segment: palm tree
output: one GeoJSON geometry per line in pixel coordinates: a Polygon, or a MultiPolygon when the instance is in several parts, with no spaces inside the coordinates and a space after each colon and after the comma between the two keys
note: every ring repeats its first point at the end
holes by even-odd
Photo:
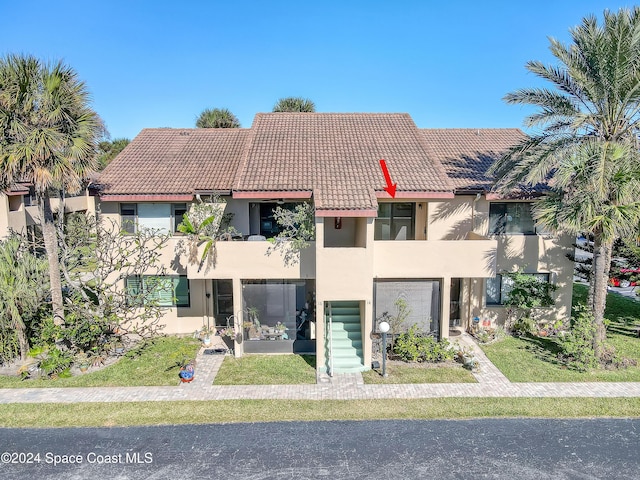
{"type": "Polygon", "coordinates": [[[21,359],[25,361],[29,350],[29,339],[27,331],[27,322],[34,318],[40,306],[46,295],[46,286],[42,281],[42,277],[46,274],[47,262],[31,254],[23,245],[19,236],[13,235],[0,244],[0,329],[16,331],[21,359]]]}
{"type": "Polygon", "coordinates": [[[51,204],[51,196],[64,192],[75,193],[81,189],[83,180],[95,169],[97,140],[104,130],[100,117],[89,107],[89,95],[84,83],[78,79],[77,72],[62,63],[44,64],[32,56],[10,55],[0,59],[0,175],[0,189],[10,188],[18,182],[30,182],[34,187],[39,208],[39,218],[49,265],[50,289],[54,319],[57,324],[64,325],[64,311],[58,253],[58,241],[51,204]]]}
{"type": "Polygon", "coordinates": [[[229,110],[225,108],[221,109],[216,108],[203,110],[196,121],[196,128],[240,128],[240,123],[236,116],[229,110]]]}
{"type": "Polygon", "coordinates": [[[602,26],[593,15],[583,19],[582,24],[571,30],[572,42],[569,46],[550,38],[550,50],[559,62],[559,66],[549,66],[533,60],[526,65],[529,71],[553,84],[554,89],[542,88],[523,89],[506,95],[506,103],[535,106],[539,110],[526,118],[525,125],[540,130],[514,147],[491,167],[499,181],[499,188],[506,191],[517,186],[533,186],[544,183],[551,188],[534,207],[535,218],[546,227],[571,233],[588,232],[594,237],[593,273],[590,282],[589,306],[593,314],[597,333],[594,339],[595,352],[600,358],[606,333],[603,321],[612,248],[615,238],[630,233],[637,227],[640,214],[639,155],[640,113],[640,8],[635,6],[633,10],[623,9],[616,13],[605,11],[602,26]]]}
{"type": "Polygon", "coordinates": [[[117,138],[111,141],[107,140],[103,141],[98,144],[98,169],[102,170],[132,141],[126,138],[117,138]]]}
{"type": "Polygon", "coordinates": [[[279,99],[277,103],[274,106],[272,112],[306,112],[311,113],[315,112],[315,105],[313,101],[300,97],[288,97],[279,99]]]}

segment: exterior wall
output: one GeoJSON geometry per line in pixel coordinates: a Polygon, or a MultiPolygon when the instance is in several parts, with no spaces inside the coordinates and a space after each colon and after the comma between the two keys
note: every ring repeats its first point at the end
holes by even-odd
{"type": "Polygon", "coordinates": [[[496,239],[480,239],[474,240],[448,241],[444,240],[424,241],[375,241],[373,273],[375,277],[386,278],[440,278],[444,276],[450,277],[493,277],[496,272],[496,239]]]}
{"type": "Polygon", "coordinates": [[[326,219],[318,217],[316,221],[316,346],[316,361],[318,368],[323,369],[326,363],[324,348],[325,336],[324,303],[330,301],[359,301],[361,306],[361,322],[365,368],[371,365],[371,335],[373,328],[373,239],[374,234],[373,219],[358,219],[355,224],[360,242],[366,247],[325,247],[324,243],[326,227],[333,229],[333,218],[326,219]]]}
{"type": "Polygon", "coordinates": [[[448,241],[457,240],[464,240],[467,236],[468,232],[477,231],[473,227],[475,201],[476,196],[461,196],[443,201],[431,202],[427,203],[428,213],[427,240],[431,241],[444,240],[448,241]]]}
{"type": "Polygon", "coordinates": [[[230,224],[244,236],[259,233],[259,224],[258,226],[258,230],[252,229],[250,225],[250,216],[249,200],[241,199],[233,199],[229,197],[224,197],[227,203],[225,209],[225,213],[232,213],[234,216],[230,224]]]}
{"type": "MultiPolygon", "coordinates": [[[[568,259],[566,255],[573,252],[574,237],[570,235],[561,235],[557,237],[534,235],[512,235],[498,237],[498,251],[502,254],[498,256],[497,267],[497,272],[513,272],[520,268],[526,273],[551,273],[551,281],[559,287],[555,293],[556,305],[546,310],[544,314],[552,318],[566,318],[570,315],[572,296],[574,266],[572,261],[568,259]]],[[[475,308],[472,316],[478,316],[483,319],[487,318],[498,324],[503,324],[507,318],[507,308],[503,306],[487,306],[485,297],[486,287],[484,281],[476,281],[472,287],[476,305],[481,306],[475,308]]]]}
{"type": "MultiPolygon", "coordinates": [[[[196,330],[206,323],[206,292],[211,293],[211,279],[225,279],[232,280],[234,292],[234,309],[237,332],[241,330],[243,320],[242,289],[242,280],[261,279],[315,279],[315,243],[311,243],[310,247],[301,253],[299,261],[291,265],[285,265],[281,253],[277,251],[266,255],[272,244],[268,242],[216,241],[217,259],[215,267],[207,270],[205,266],[199,270],[197,265],[189,265],[186,256],[176,256],[176,244],[185,237],[175,234],[169,241],[162,253],[161,261],[167,268],[169,274],[187,275],[190,287],[190,307],[180,307],[166,308],[163,320],[166,333],[188,333],[196,330]]],[[[235,213],[232,223],[240,232],[248,234],[248,230],[241,229],[249,224],[249,201],[229,199],[225,211],[235,213]]],[[[119,202],[101,202],[100,209],[103,218],[108,222],[113,222],[116,226],[120,225],[119,202]]],[[[235,350],[238,355],[242,354],[242,344],[237,344],[235,350]]],[[[213,297],[209,301],[212,307],[213,297]]]]}
{"type": "MultiPolygon", "coordinates": [[[[39,214],[37,206],[25,206],[22,195],[12,195],[0,194],[0,238],[6,238],[12,230],[18,232],[24,232],[27,226],[33,225],[39,223],[39,214]]],[[[81,211],[86,211],[90,213],[95,213],[95,197],[91,196],[86,191],[83,195],[65,198],[65,212],[69,213],[81,211]]],[[[51,201],[51,206],[54,213],[60,210],[61,204],[60,199],[54,198],[51,201]]]]}
{"type": "MultiPolygon", "coordinates": [[[[335,230],[335,217],[316,218],[316,240],[301,255],[298,262],[292,265],[285,265],[280,252],[267,253],[271,244],[267,242],[217,242],[217,265],[209,270],[201,270],[175,255],[175,244],[180,237],[172,238],[163,258],[172,271],[189,275],[191,294],[191,307],[166,309],[167,333],[186,333],[199,328],[205,320],[205,294],[211,287],[210,278],[229,279],[233,281],[236,327],[240,332],[243,319],[242,281],[254,279],[316,279],[316,320],[317,364],[320,369],[325,365],[324,340],[325,336],[324,305],[327,301],[359,301],[361,305],[363,346],[365,366],[369,366],[371,359],[371,334],[374,328],[373,283],[375,279],[436,279],[441,285],[440,331],[443,337],[448,336],[450,288],[451,278],[461,278],[460,315],[464,327],[475,315],[503,323],[506,311],[505,307],[487,307],[485,301],[485,279],[503,271],[512,271],[520,266],[527,272],[553,272],[552,280],[559,285],[557,307],[551,311],[553,315],[568,315],[571,303],[573,264],[564,255],[571,250],[572,237],[553,238],[535,235],[515,235],[487,237],[489,202],[475,196],[461,196],[447,201],[416,202],[416,241],[374,241],[374,218],[342,218],[342,229],[335,230]]],[[[251,234],[250,200],[228,199],[226,211],[235,213],[232,224],[245,235],[251,234]]],[[[119,204],[106,202],[100,206],[105,217],[119,222],[119,204]]],[[[242,344],[236,344],[236,355],[242,355],[242,344]]]]}
{"type": "Polygon", "coordinates": [[[356,238],[358,226],[358,218],[352,217],[344,217],[339,220],[341,228],[337,229],[336,226],[337,217],[326,217],[324,220],[324,247],[352,247],[357,246],[356,238]]]}

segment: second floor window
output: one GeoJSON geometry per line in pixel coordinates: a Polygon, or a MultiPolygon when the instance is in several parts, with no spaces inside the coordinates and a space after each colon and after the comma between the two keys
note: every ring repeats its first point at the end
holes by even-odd
{"type": "Polygon", "coordinates": [[[508,234],[517,234],[532,235],[536,233],[535,222],[531,213],[531,202],[505,202],[503,203],[491,203],[489,214],[489,234],[493,235],[508,234]]]}
{"type": "Polygon", "coordinates": [[[378,209],[378,214],[375,223],[375,229],[374,240],[414,240],[415,210],[415,204],[411,203],[380,203],[378,209]]]}
{"type": "Polygon", "coordinates": [[[177,226],[181,223],[184,214],[187,210],[187,203],[176,204],[164,203],[120,203],[121,226],[122,230],[132,234],[141,228],[149,229],[164,233],[170,232],[174,234],[177,230],[177,226]]]}

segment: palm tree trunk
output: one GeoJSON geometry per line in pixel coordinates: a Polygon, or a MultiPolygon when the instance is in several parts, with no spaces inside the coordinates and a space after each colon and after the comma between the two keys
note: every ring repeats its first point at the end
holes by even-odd
{"type": "Polygon", "coordinates": [[[43,235],[45,250],[47,254],[49,269],[50,289],[54,319],[54,324],[64,326],[65,322],[60,269],[58,254],[58,247],[57,234],[51,207],[50,196],[46,193],[38,194],[38,200],[41,226],[43,235]]]}
{"type": "Polygon", "coordinates": [[[595,234],[594,239],[594,243],[592,273],[589,296],[589,306],[594,316],[594,320],[596,331],[593,341],[594,350],[597,358],[601,358],[603,351],[604,342],[606,338],[606,332],[604,324],[604,313],[606,305],[607,288],[610,269],[613,241],[604,240],[600,234],[595,234]]]}

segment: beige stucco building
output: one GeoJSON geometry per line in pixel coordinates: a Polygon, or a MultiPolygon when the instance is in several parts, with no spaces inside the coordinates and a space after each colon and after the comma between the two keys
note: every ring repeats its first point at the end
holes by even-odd
{"type": "MultiPolygon", "coordinates": [[[[406,322],[446,338],[452,326],[466,327],[476,317],[496,323],[505,321],[504,296],[509,287],[499,274],[520,268],[558,285],[556,306],[548,314],[566,317],[570,311],[573,265],[567,258],[573,239],[539,233],[531,217],[530,206],[536,197],[503,199],[491,193],[492,181],[485,173],[493,159],[524,136],[518,129],[419,130],[407,114],[258,114],[250,129],[150,129],[142,131],[99,177],[99,197],[83,196],[84,203],[95,200],[98,214],[132,228],[154,228],[174,232],[184,212],[201,199],[215,193],[226,201],[225,213],[233,214],[230,222],[238,233],[232,241],[218,241],[216,267],[208,269],[189,264],[174,248],[181,236],[175,233],[165,250],[166,265],[171,267],[174,291],[168,296],[164,318],[166,333],[190,333],[206,325],[235,328],[234,354],[257,352],[316,352],[318,370],[338,372],[369,369],[372,361],[372,336],[384,314],[395,315],[399,298],[410,308],[406,322]],[[315,238],[291,265],[266,240],[278,232],[272,209],[291,206],[298,202],[311,202],[315,209],[315,238]],[[380,160],[384,159],[397,190],[394,199],[386,191],[380,160]]],[[[7,214],[0,219],[0,228],[17,224],[16,213],[31,208],[5,195],[7,214]]],[[[131,282],[139,287],[145,278],[131,282]]]]}

